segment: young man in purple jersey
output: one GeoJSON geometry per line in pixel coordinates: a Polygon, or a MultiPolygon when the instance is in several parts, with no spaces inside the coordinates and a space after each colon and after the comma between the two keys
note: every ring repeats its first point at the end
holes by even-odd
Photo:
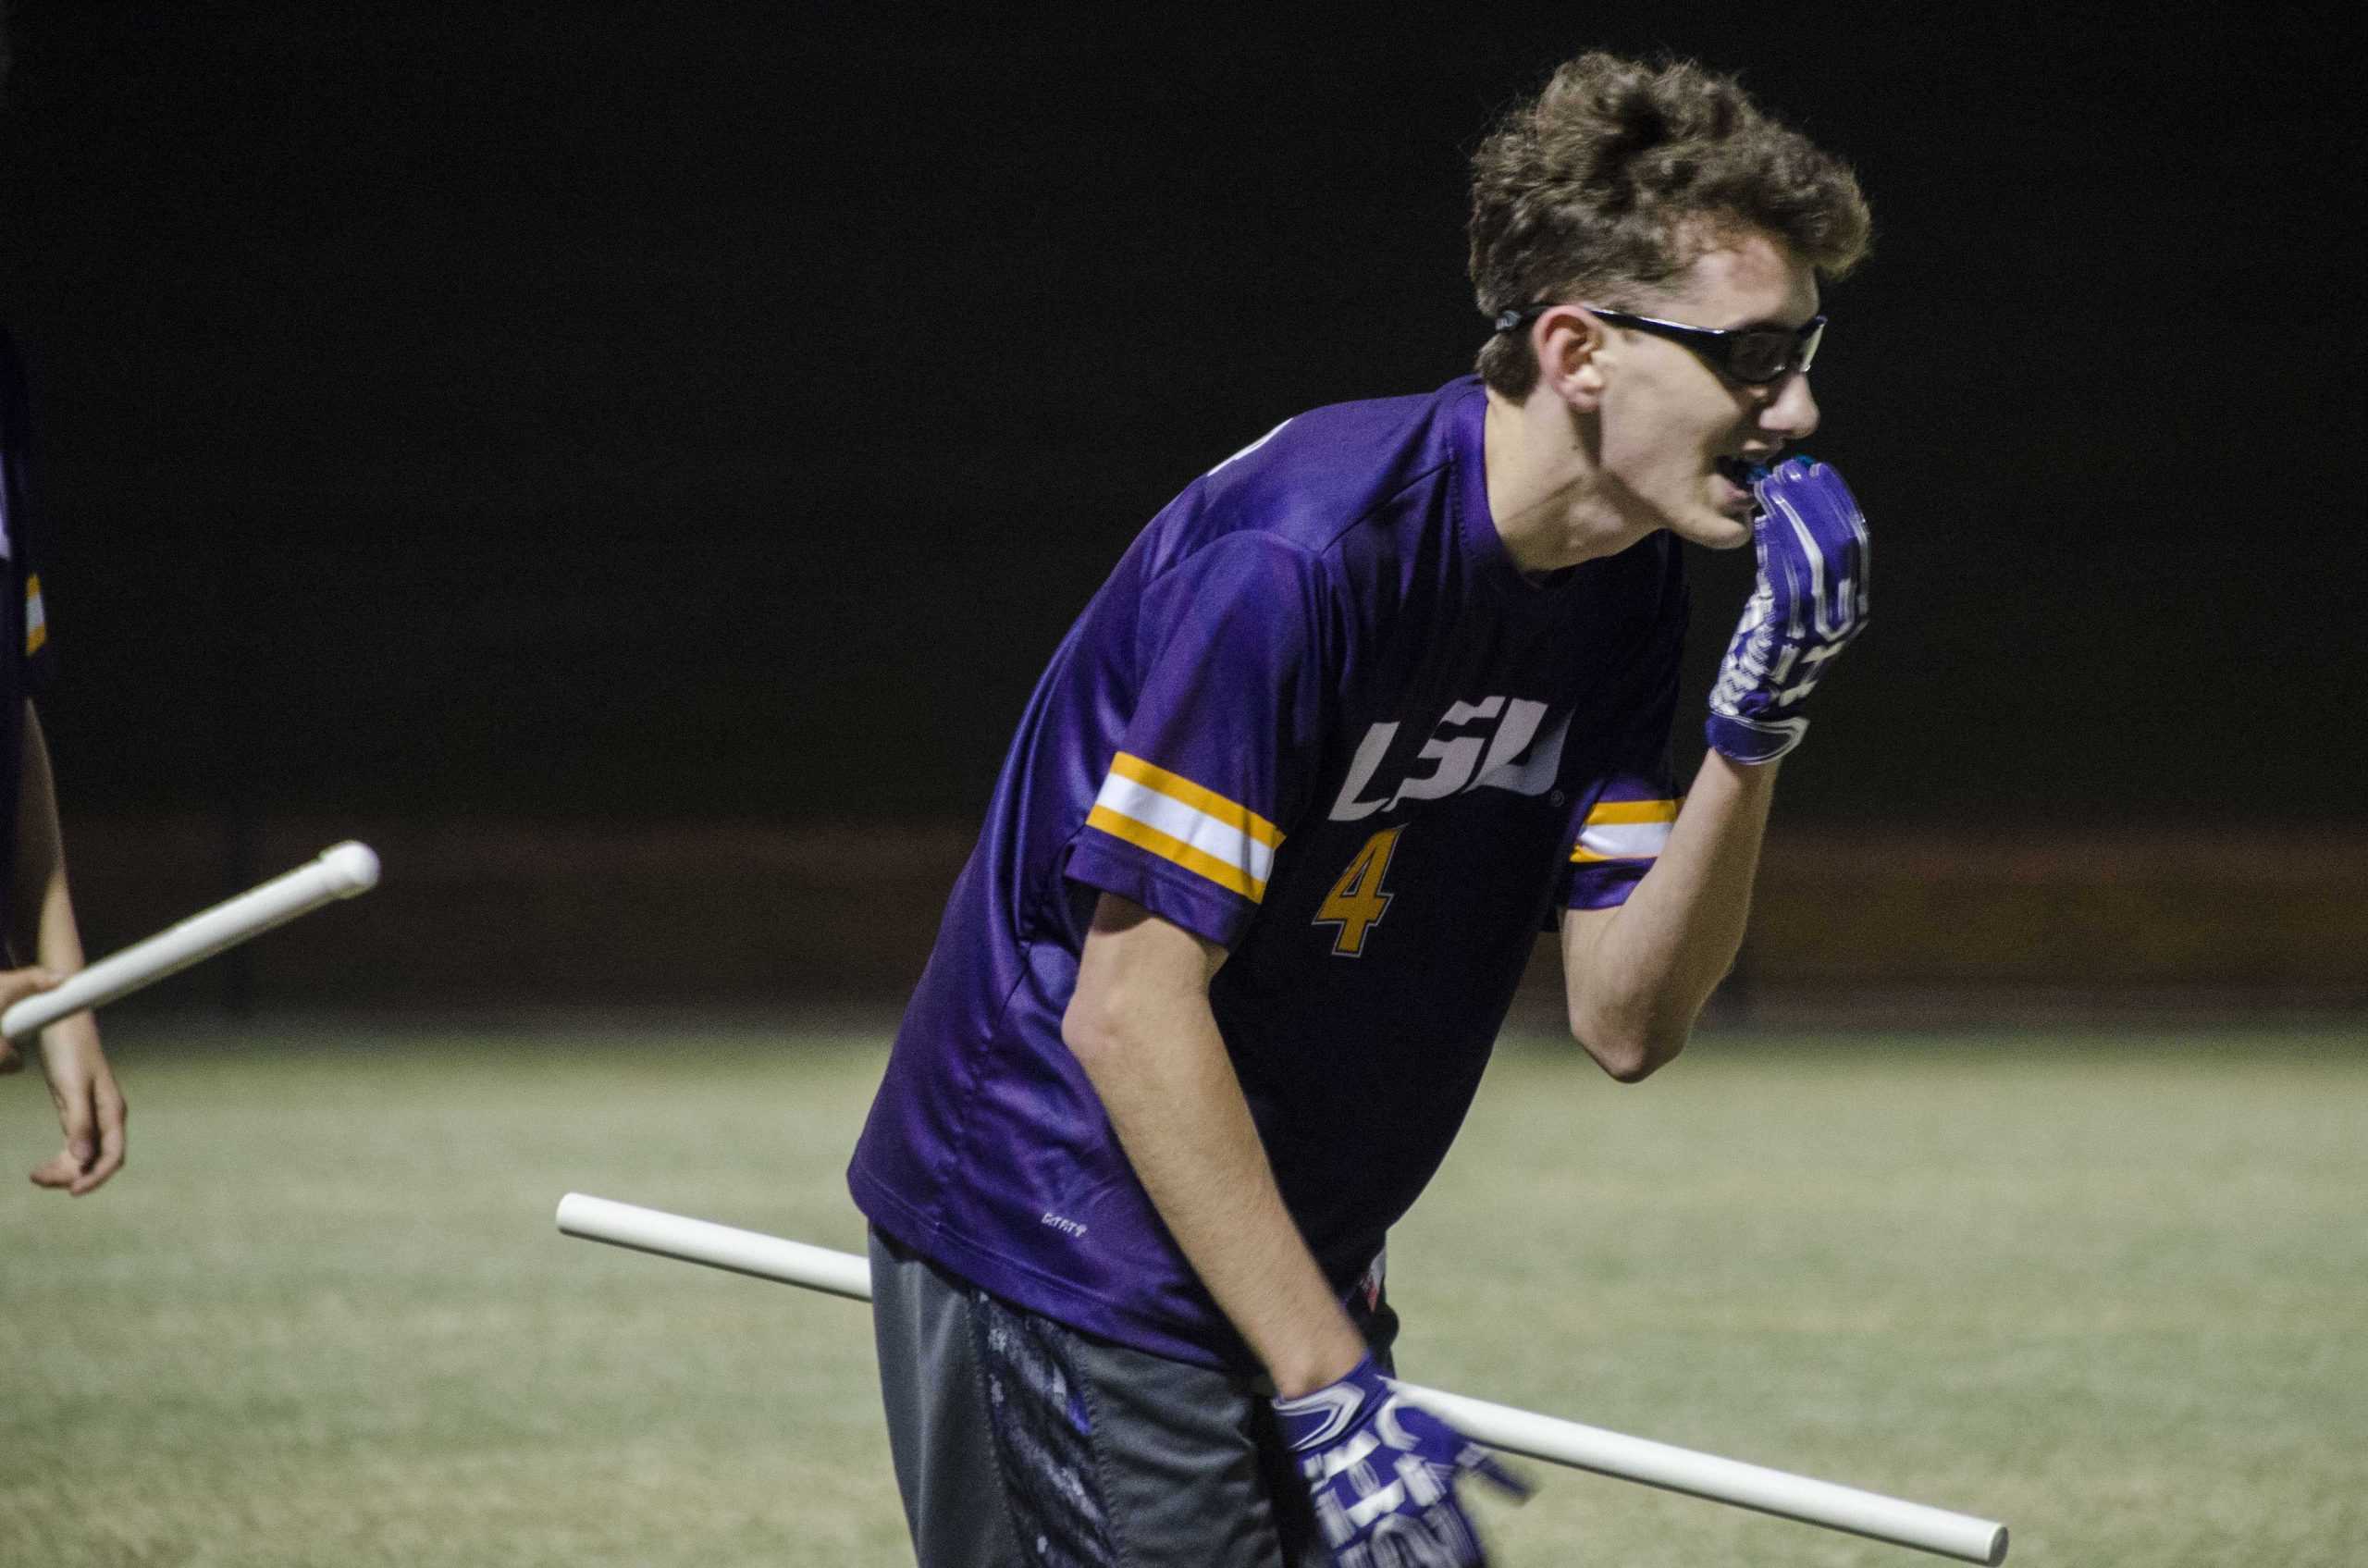
{"type": "Polygon", "coordinates": [[[1761,114],[1728,78],[1586,55],[1510,116],[1475,155],[1471,273],[1492,331],[1473,377],[1429,394],[1322,408],[1289,421],[1190,485],[1138,537],[1058,649],[1030,700],[849,1171],[870,1221],[882,1375],[899,1484],[924,1568],[1043,1564],[1279,1568],[1480,1562],[1456,1484],[1472,1472],[1511,1481],[1450,1426],[1392,1395],[1383,1241],[1440,1163],[1466,1110],[1536,932],[1559,928],[1573,1035],[1615,1080],[1638,1080],[1672,1057],[1738,949],[1780,758],[1803,737],[1802,699],[1865,618],[1865,525],[1832,469],[1779,454],[1819,423],[1807,374],[1822,329],[1818,284],[1859,259],[1869,220],[1849,169],[1761,114]],[[1760,577],[1710,698],[1709,755],[1681,802],[1668,760],[1685,605],[1679,542],[1758,549],[1760,577]]]}

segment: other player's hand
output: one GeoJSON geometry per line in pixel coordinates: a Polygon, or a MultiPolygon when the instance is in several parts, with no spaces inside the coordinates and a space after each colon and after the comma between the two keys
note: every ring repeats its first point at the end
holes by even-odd
{"type": "MultiPolygon", "coordinates": [[[[120,1169],[125,1161],[128,1107],[103,1051],[94,1017],[86,1011],[60,1020],[43,1031],[40,1048],[50,1092],[64,1136],[59,1152],[30,1172],[34,1184],[80,1196],[97,1189],[120,1169]]],[[[0,974],[0,1007],[51,987],[57,980],[41,971],[20,970],[0,974]]],[[[0,1055],[0,1070],[13,1071],[21,1067],[21,1058],[11,1049],[0,1055]]]]}
{"type": "Polygon", "coordinates": [[[1486,1560],[1475,1529],[1455,1494],[1456,1484],[1466,1475],[1477,1474],[1518,1499],[1525,1499],[1531,1488],[1444,1420],[1400,1397],[1367,1355],[1344,1378],[1302,1396],[1274,1401],[1284,1439],[1300,1460],[1324,1537],[1338,1568],[1482,1568],[1486,1560]]]}
{"type": "Polygon", "coordinates": [[[1753,488],[1761,508],[1753,520],[1758,582],[1728,648],[1710,698],[1706,733],[1709,746],[1735,762],[1754,764],[1773,760],[1797,746],[1807,726],[1798,710],[1830,663],[1868,623],[1869,537],[1863,514],[1836,470],[1804,456],[1758,474],[1753,488]]]}

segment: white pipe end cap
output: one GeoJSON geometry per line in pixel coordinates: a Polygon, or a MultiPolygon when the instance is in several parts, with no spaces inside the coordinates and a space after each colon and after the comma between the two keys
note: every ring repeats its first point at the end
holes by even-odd
{"type": "Polygon", "coordinates": [[[331,883],[339,896],[350,897],[368,890],[376,884],[380,876],[380,861],[375,851],[358,841],[346,841],[322,852],[317,859],[329,870],[331,883]]]}

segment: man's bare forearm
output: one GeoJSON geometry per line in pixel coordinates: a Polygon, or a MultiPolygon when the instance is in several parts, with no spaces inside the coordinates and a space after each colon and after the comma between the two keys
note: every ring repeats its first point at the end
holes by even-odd
{"type": "Polygon", "coordinates": [[[1566,920],[1563,945],[1572,1029],[1618,1077],[1641,1076],[1675,1055],[1709,996],[1733,965],[1745,930],[1778,765],[1742,766],[1713,751],[1705,760],[1657,861],[1624,904],[1610,911],[1575,913],[1566,920]]]}
{"type": "MultiPolygon", "coordinates": [[[[1800,456],[1755,471],[1753,530],[1758,577],[1711,689],[1704,734],[1710,749],[1657,862],[1617,909],[1566,914],[1562,947],[1572,1031],[1615,1077],[1641,1077],[1676,1054],[1707,1000],[1740,952],[1779,760],[1799,744],[1807,729],[1801,705],[1868,621],[1868,530],[1854,497],[1831,466],[1800,456]]],[[[1815,429],[1814,402],[1804,397],[1794,407],[1796,429],[1769,431],[1779,442],[1815,429]]]]}
{"type": "Polygon", "coordinates": [[[6,937],[13,956],[20,962],[37,963],[61,977],[83,967],[84,956],[68,888],[53,773],[41,725],[31,701],[24,705],[18,810],[16,833],[15,881],[10,898],[11,922],[6,937]]]}
{"type": "Polygon", "coordinates": [[[1079,986],[1064,1023],[1064,1036],[1094,1085],[1137,1176],[1188,1260],[1285,1396],[1302,1393],[1344,1377],[1364,1353],[1364,1346],[1284,1205],[1207,1000],[1215,950],[1182,931],[1106,895],[1081,960],[1079,986]]]}
{"type": "MultiPolygon", "coordinates": [[[[126,1113],[123,1097],[103,1053],[94,1015],[86,1010],[50,1024],[41,1034],[41,1056],[66,1141],[58,1153],[31,1172],[35,1184],[81,1196],[105,1184],[124,1164],[126,1113]]],[[[47,748],[32,705],[26,703],[18,821],[10,825],[16,835],[18,873],[12,889],[11,930],[5,933],[20,960],[29,956],[56,977],[81,969],[83,955],[69,893],[47,748]]]]}

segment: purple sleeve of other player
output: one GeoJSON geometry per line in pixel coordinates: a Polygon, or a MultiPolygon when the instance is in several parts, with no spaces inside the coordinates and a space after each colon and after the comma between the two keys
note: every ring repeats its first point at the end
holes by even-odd
{"type": "Polygon", "coordinates": [[[0,820],[11,827],[0,839],[0,929],[14,919],[9,904],[14,889],[26,702],[43,696],[54,680],[56,659],[43,592],[41,529],[29,503],[29,401],[13,341],[0,329],[0,820]]]}
{"type": "Polygon", "coordinates": [[[1305,807],[1321,743],[1323,584],[1316,563],[1301,548],[1264,533],[1243,532],[1223,536],[1176,564],[1144,589],[1136,640],[1137,698],[1066,869],[1071,880],[1128,898],[1173,923],[1228,948],[1238,940],[1263,899],[1284,829],[1305,807]]]}
{"type": "Polygon", "coordinates": [[[41,568],[43,540],[31,504],[30,412],[20,363],[8,335],[0,329],[0,562],[5,562],[9,602],[0,609],[0,634],[10,646],[11,701],[40,696],[54,679],[55,654],[51,642],[41,568]]]}

